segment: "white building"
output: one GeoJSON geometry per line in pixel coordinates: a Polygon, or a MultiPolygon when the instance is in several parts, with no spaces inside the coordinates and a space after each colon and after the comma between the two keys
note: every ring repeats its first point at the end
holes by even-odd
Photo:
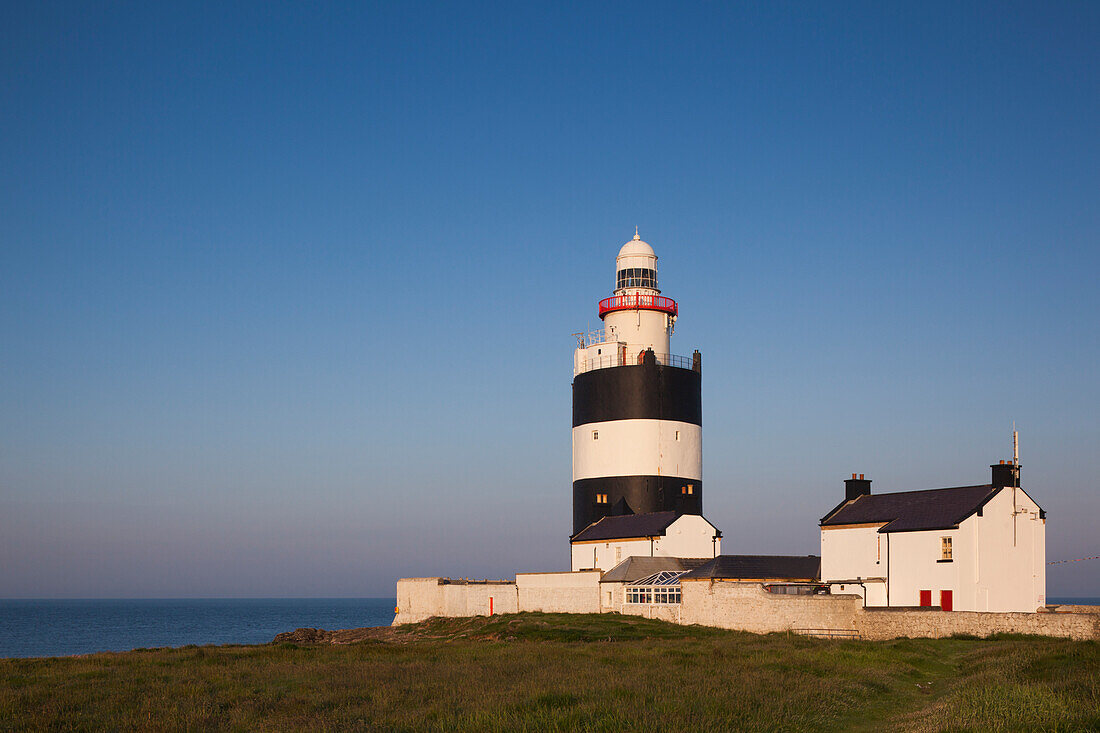
{"type": "Polygon", "coordinates": [[[854,474],[846,483],[846,499],[821,520],[821,581],[831,583],[833,592],[862,594],[867,606],[913,607],[933,606],[962,611],[1033,612],[1045,604],[1045,513],[1020,486],[1020,466],[1016,461],[992,465],[992,483],[983,485],[871,495],[870,481],[854,474]]]}
{"type": "Polygon", "coordinates": [[[721,533],[706,518],[696,514],[679,514],[673,511],[616,516],[604,516],[571,538],[571,571],[594,569],[609,571],[625,559],[633,557],[712,558],[718,556],[721,550],[721,533]]]}

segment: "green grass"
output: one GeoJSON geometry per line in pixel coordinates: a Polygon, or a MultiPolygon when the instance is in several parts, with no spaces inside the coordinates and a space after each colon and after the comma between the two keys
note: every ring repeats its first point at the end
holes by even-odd
{"type": "Polygon", "coordinates": [[[873,730],[955,731],[1017,730],[1100,731],[1100,644],[1028,637],[873,642],[825,641],[778,635],[762,636],[610,615],[523,614],[485,619],[437,619],[407,630],[380,630],[337,638],[359,640],[350,644],[281,644],[148,650],[73,658],[0,660],[0,730],[347,730],[657,730],[770,731],[873,730]]]}

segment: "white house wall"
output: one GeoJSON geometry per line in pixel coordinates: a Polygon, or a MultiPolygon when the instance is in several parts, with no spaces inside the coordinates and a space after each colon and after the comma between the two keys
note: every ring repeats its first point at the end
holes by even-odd
{"type": "MultiPolygon", "coordinates": [[[[821,528],[821,578],[823,582],[848,581],[859,579],[882,578],[886,576],[885,552],[886,546],[886,536],[879,533],[877,526],[845,528],[821,528]]],[[[886,605],[886,587],[884,582],[865,582],[861,585],[849,583],[837,584],[833,592],[863,595],[866,588],[866,603],[873,606],[886,605]]]]}
{"type": "Polygon", "coordinates": [[[657,541],[643,540],[610,540],[598,542],[574,543],[571,547],[571,570],[576,571],[595,568],[606,572],[623,560],[631,556],[654,556],[658,554],[655,548],[657,541]]]}
{"type": "Polygon", "coordinates": [[[962,563],[937,563],[941,556],[941,537],[953,537],[954,553],[963,557],[971,551],[963,539],[964,530],[936,530],[889,533],[887,539],[889,579],[887,592],[890,606],[920,606],[920,590],[931,590],[931,605],[940,606],[940,591],[953,590],[954,607],[959,610],[966,608],[966,594],[962,593],[958,569],[962,563]]]}
{"type": "Polygon", "coordinates": [[[1032,611],[1046,603],[1045,520],[1039,518],[1039,508],[1022,489],[1015,489],[1016,514],[1013,518],[1013,489],[1005,488],[983,508],[983,517],[973,517],[964,522],[963,529],[977,519],[972,530],[977,551],[968,564],[975,590],[974,610],[1017,611],[1032,611]],[[1017,531],[1013,538],[1013,522],[1017,531]]]}
{"type": "Polygon", "coordinates": [[[655,555],[688,558],[710,558],[721,554],[721,539],[713,540],[718,530],[700,515],[685,514],[681,516],[666,529],[666,534],[655,542],[655,555]]]}

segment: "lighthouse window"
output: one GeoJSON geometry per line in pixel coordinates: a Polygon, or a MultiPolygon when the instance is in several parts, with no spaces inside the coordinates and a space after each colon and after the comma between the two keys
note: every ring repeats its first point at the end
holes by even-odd
{"type": "Polygon", "coordinates": [[[680,440],[680,431],[676,430],[678,431],[675,431],[675,440],[678,441],[680,440]]]}
{"type": "Polygon", "coordinates": [[[625,268],[617,272],[617,288],[632,287],[642,287],[657,288],[656,270],[648,268],[625,268]]]}
{"type": "Polygon", "coordinates": [[[608,504],[608,494],[596,494],[596,503],[601,504],[608,504]]]}
{"type": "Polygon", "coordinates": [[[593,440],[597,440],[599,439],[599,435],[597,430],[593,430],[592,433],[592,438],[593,440]]]}

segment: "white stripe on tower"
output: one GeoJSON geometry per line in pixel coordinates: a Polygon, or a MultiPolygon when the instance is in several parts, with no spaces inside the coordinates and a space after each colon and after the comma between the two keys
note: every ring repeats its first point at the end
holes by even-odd
{"type": "Polygon", "coordinates": [[[701,480],[701,426],[685,422],[654,419],[625,419],[587,423],[573,428],[573,480],[614,476],[653,475],[701,480]]]}

